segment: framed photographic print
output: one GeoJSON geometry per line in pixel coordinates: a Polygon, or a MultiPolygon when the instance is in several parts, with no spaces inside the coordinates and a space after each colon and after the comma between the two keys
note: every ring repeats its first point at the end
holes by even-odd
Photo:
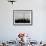
{"type": "Polygon", "coordinates": [[[13,10],[13,24],[16,25],[32,25],[32,10],[13,10]]]}

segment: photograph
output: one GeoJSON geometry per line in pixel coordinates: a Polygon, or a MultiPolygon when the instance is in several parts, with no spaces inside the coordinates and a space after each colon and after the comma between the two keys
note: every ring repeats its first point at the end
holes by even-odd
{"type": "Polygon", "coordinates": [[[13,10],[13,24],[16,25],[16,24],[19,25],[17,24],[23,25],[28,24],[26,25],[31,24],[32,24],[32,10],[13,10]]]}

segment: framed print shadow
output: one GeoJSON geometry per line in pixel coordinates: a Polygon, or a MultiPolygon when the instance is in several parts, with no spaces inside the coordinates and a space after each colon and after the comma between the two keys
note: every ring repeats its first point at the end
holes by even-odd
{"type": "Polygon", "coordinates": [[[13,10],[13,24],[16,25],[32,25],[32,10],[13,10]]]}

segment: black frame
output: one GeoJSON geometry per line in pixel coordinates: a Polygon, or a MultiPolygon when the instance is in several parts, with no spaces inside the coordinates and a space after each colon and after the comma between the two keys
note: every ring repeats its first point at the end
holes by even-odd
{"type": "Polygon", "coordinates": [[[33,23],[33,11],[31,10],[13,10],[13,25],[24,25],[22,26],[28,25],[32,25],[33,23]],[[22,23],[18,24],[14,24],[14,11],[31,11],[31,24],[20,24],[22,23]]]}

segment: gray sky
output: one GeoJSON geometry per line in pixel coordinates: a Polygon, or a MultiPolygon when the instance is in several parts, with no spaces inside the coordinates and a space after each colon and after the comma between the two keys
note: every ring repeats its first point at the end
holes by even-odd
{"type": "Polygon", "coordinates": [[[30,19],[31,15],[31,11],[14,11],[14,17],[15,19],[24,18],[24,17],[30,19]]]}

